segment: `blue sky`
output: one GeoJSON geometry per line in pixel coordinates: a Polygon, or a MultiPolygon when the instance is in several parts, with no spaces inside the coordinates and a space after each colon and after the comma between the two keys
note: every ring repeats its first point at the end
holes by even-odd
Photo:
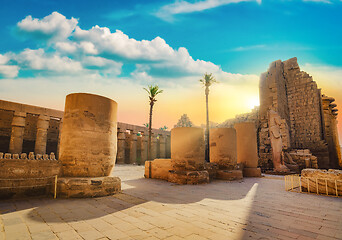
{"type": "Polygon", "coordinates": [[[70,92],[84,91],[102,94],[116,99],[122,107],[119,120],[139,124],[147,118],[144,93],[140,89],[148,84],[157,83],[166,90],[160,100],[160,108],[156,107],[162,117],[156,119],[156,124],[173,126],[182,113],[187,113],[195,123],[204,122],[204,112],[197,102],[201,103],[203,93],[198,83],[199,77],[206,71],[213,73],[221,83],[212,89],[212,120],[219,122],[240,113],[248,111],[258,100],[258,81],[260,73],[266,71],[270,63],[278,59],[284,60],[296,56],[302,69],[309,72],[323,89],[329,94],[335,95],[338,104],[342,102],[338,95],[342,87],[341,83],[342,63],[342,1],[338,0],[206,0],[199,1],[133,0],[112,1],[106,0],[96,1],[84,0],[80,1],[46,0],[1,0],[0,15],[2,40],[0,44],[0,93],[3,99],[63,109],[64,96],[70,92]],[[186,101],[189,107],[179,107],[186,101]]]}

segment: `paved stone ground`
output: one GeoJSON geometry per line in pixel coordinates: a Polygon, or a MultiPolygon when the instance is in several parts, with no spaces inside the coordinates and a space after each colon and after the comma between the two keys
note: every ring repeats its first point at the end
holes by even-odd
{"type": "Polygon", "coordinates": [[[143,167],[118,165],[115,170],[115,175],[121,177],[123,193],[114,196],[91,199],[53,199],[49,198],[0,201],[0,239],[64,239],[68,240],[75,239],[194,239],[211,239],[216,240],[225,239],[342,239],[342,198],[286,192],[281,178],[250,178],[235,182],[219,181],[204,185],[181,186],[162,181],[143,178],[143,167]]]}

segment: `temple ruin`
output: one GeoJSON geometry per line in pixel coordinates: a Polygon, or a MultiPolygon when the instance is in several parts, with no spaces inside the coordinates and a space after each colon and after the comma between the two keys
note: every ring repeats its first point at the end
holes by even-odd
{"type": "Polygon", "coordinates": [[[279,130],[281,135],[283,152],[293,153],[299,150],[306,150],[306,153],[310,153],[317,158],[318,167],[327,169],[330,168],[339,168],[339,159],[341,159],[340,145],[338,140],[337,123],[336,117],[337,113],[336,105],[333,98],[325,96],[318,87],[316,83],[308,73],[301,71],[297,62],[297,58],[292,58],[283,62],[279,60],[271,63],[268,71],[262,74],[260,78],[260,99],[259,122],[259,165],[265,169],[272,160],[273,149],[270,137],[270,110],[276,112],[280,118],[279,130]]]}

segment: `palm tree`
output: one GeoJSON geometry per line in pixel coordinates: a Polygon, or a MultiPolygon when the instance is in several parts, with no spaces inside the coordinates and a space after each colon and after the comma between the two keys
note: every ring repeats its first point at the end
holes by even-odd
{"type": "Polygon", "coordinates": [[[213,73],[207,74],[209,73],[205,73],[202,79],[199,80],[203,85],[205,87],[206,103],[206,123],[205,142],[205,159],[208,163],[209,161],[209,116],[208,103],[209,87],[214,83],[218,83],[212,74],[213,73]]]}
{"type": "Polygon", "coordinates": [[[148,160],[152,160],[151,157],[152,136],[152,117],[153,107],[155,103],[157,100],[155,99],[158,94],[163,92],[163,90],[159,89],[158,85],[152,86],[152,85],[147,87],[149,88],[144,88],[145,92],[146,90],[149,95],[150,107],[149,121],[148,128],[149,135],[148,136],[148,160]]]}

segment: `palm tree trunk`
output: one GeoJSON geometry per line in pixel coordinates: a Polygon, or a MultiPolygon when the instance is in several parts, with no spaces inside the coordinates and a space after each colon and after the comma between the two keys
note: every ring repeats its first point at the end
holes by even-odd
{"type": "Polygon", "coordinates": [[[210,161],[209,156],[210,156],[209,147],[209,119],[208,102],[209,89],[207,86],[206,93],[206,126],[205,143],[205,159],[208,163],[210,161]]]}
{"type": "Polygon", "coordinates": [[[150,109],[149,122],[149,126],[148,133],[149,131],[148,140],[148,160],[153,160],[151,155],[152,141],[152,117],[153,107],[154,103],[152,101],[150,104],[150,109]]]}

